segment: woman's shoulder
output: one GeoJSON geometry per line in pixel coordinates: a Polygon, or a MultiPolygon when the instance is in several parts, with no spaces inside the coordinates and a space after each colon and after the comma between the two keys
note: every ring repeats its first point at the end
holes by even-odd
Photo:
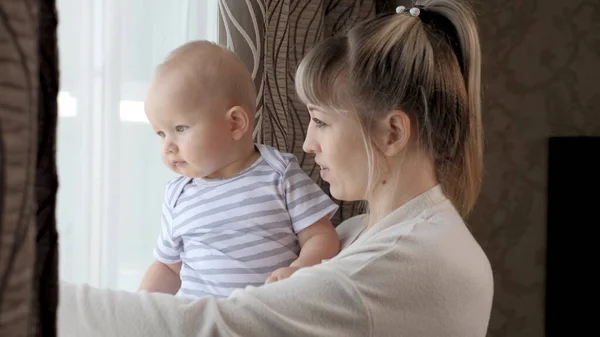
{"type": "MultiPolygon", "coordinates": [[[[433,329],[431,335],[447,330],[457,331],[459,335],[476,335],[473,331],[484,332],[489,318],[493,293],[493,280],[490,265],[486,256],[458,214],[454,212],[451,204],[445,204],[408,219],[390,221],[387,226],[372,233],[366,232],[338,255],[341,271],[346,274],[356,288],[360,290],[361,298],[379,326],[393,327],[404,326],[408,335],[416,335],[426,326],[433,329]],[[408,321],[398,323],[398,317],[407,316],[408,321]],[[382,302],[382,295],[387,300],[382,302]]],[[[360,230],[361,218],[348,220],[340,230],[343,236],[348,233],[353,235],[360,230]]]]}
{"type": "Polygon", "coordinates": [[[368,219],[367,215],[358,215],[343,222],[336,229],[340,238],[342,250],[336,259],[351,258],[355,263],[356,270],[377,270],[382,266],[390,267],[390,274],[408,272],[416,277],[418,273],[434,282],[441,280],[446,283],[451,280],[461,283],[483,284],[487,288],[492,282],[492,275],[490,263],[485,253],[466,225],[464,221],[448,199],[443,198],[425,207],[419,207],[412,210],[401,210],[392,214],[365,232],[368,219]],[[437,274],[427,276],[430,272],[437,274]]]}
{"type": "Polygon", "coordinates": [[[382,258],[396,259],[401,260],[408,256],[418,271],[420,266],[428,266],[432,269],[423,269],[424,273],[433,271],[437,274],[432,278],[433,282],[439,277],[446,282],[455,277],[456,282],[482,284],[489,286],[492,282],[492,273],[489,261],[484,251],[450,201],[446,200],[434,206],[417,216],[406,221],[397,222],[379,231],[373,238],[373,244],[386,242],[388,247],[387,256],[382,254],[382,258]]]}

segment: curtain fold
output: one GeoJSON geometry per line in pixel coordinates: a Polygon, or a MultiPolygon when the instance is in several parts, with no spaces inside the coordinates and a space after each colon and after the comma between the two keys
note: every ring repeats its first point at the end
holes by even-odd
{"type": "MultiPolygon", "coordinates": [[[[389,7],[386,1],[364,0],[358,1],[348,0],[308,1],[277,0],[219,0],[219,43],[227,46],[241,57],[252,73],[258,89],[258,98],[255,137],[257,142],[273,146],[282,151],[295,154],[304,170],[329,194],[328,184],[321,180],[313,157],[302,152],[302,146],[309,121],[309,115],[305,107],[297,98],[294,87],[294,77],[297,66],[307,51],[324,38],[342,33],[358,22],[373,16],[389,7]]],[[[338,202],[340,208],[333,220],[335,225],[348,218],[361,212],[361,204],[357,202],[338,202]]]]}
{"type": "Polygon", "coordinates": [[[55,158],[56,100],[58,83],[55,4],[53,0],[34,1],[0,1],[0,336],[56,336],[57,281],[57,238],[54,213],[57,184],[55,158]]]}
{"type": "Polygon", "coordinates": [[[41,0],[39,13],[38,46],[39,79],[38,96],[38,141],[35,188],[36,203],[36,256],[34,274],[34,295],[32,305],[35,309],[31,314],[38,322],[32,326],[37,327],[36,332],[31,335],[54,337],[57,332],[56,318],[57,316],[59,279],[58,270],[58,238],[56,218],[56,206],[58,186],[58,177],[56,159],[57,120],[58,116],[57,98],[59,89],[59,74],[58,63],[59,59],[57,41],[57,28],[58,20],[55,0],[41,0]]]}

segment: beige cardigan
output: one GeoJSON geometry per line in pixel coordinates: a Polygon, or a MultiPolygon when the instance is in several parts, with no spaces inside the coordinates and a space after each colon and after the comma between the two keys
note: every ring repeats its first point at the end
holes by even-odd
{"type": "Polygon", "coordinates": [[[485,337],[493,298],[492,272],[487,258],[440,187],[436,186],[395,211],[359,237],[365,225],[365,216],[354,217],[337,227],[344,247],[338,256],[317,266],[300,270],[289,279],[260,287],[236,291],[227,299],[204,298],[196,300],[161,294],[133,293],[92,288],[64,283],[60,290],[59,321],[59,336],[247,336],[273,337],[292,336],[408,336],[485,337]]]}

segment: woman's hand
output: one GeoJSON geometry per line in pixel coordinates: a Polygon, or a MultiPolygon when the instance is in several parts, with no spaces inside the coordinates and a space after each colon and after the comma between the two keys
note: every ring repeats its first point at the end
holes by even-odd
{"type": "Polygon", "coordinates": [[[266,284],[272,283],[278,281],[285,279],[289,277],[295,272],[300,269],[300,267],[296,267],[290,266],[291,267],[286,267],[280,268],[274,271],[267,279],[265,283],[266,284]]]}

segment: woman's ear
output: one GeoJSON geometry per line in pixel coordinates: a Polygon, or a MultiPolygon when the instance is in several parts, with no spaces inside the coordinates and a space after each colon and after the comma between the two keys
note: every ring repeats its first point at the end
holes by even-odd
{"type": "Polygon", "coordinates": [[[232,138],[236,140],[243,138],[246,133],[250,130],[252,126],[250,117],[246,109],[240,106],[235,106],[227,111],[226,115],[226,119],[228,123],[232,138]]]}
{"type": "Polygon", "coordinates": [[[397,156],[405,150],[408,144],[411,134],[411,123],[410,119],[406,113],[400,110],[394,110],[387,115],[380,125],[380,133],[383,139],[380,139],[380,148],[384,155],[388,157],[397,156]]]}

